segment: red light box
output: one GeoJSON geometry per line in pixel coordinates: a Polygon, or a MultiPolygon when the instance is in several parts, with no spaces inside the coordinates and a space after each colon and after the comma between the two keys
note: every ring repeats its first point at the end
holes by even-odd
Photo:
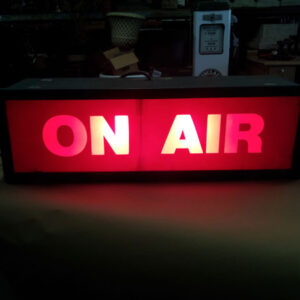
{"type": "MultiPolygon", "coordinates": [[[[60,80],[56,85],[51,81],[27,81],[5,91],[3,110],[5,130],[2,139],[5,172],[10,178],[32,174],[103,174],[115,174],[168,173],[206,173],[229,172],[288,171],[293,173],[297,170],[295,150],[298,143],[297,139],[300,97],[296,95],[299,87],[284,81],[278,81],[277,85],[265,85],[263,89],[258,84],[248,87],[234,86],[234,81],[220,83],[208,82],[217,86],[202,88],[185,86],[180,88],[171,79],[167,87],[151,82],[125,80],[127,87],[88,89],[80,88],[75,80],[64,84],[60,80]],[[55,86],[59,83],[62,88],[51,88],[51,83],[55,86]],[[71,89],[72,85],[79,90],[71,89]]],[[[193,79],[189,80],[194,84],[198,83],[193,79]]],[[[104,82],[100,80],[93,84],[104,82]]]]}

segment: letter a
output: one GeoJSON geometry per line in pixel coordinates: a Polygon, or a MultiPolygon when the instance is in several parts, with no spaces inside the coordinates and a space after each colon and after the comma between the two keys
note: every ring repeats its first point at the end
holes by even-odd
{"type": "Polygon", "coordinates": [[[129,155],[129,123],[128,116],[115,116],[115,133],[108,124],[103,116],[90,116],[91,134],[91,141],[92,155],[105,155],[104,142],[104,137],[108,143],[111,147],[115,154],[120,155],[129,155]]]}
{"type": "Polygon", "coordinates": [[[191,115],[177,115],[175,118],[167,138],[162,150],[162,154],[174,154],[177,149],[188,149],[190,154],[199,154],[203,152],[198,136],[195,126],[192,119],[191,115]],[[183,134],[184,138],[182,139],[183,134]]]}

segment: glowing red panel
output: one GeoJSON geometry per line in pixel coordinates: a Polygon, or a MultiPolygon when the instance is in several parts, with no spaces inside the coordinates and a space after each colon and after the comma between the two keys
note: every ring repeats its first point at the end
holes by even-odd
{"type": "Polygon", "coordinates": [[[287,169],[291,168],[299,111],[299,97],[260,97],[240,98],[141,99],[95,100],[19,100],[7,102],[7,112],[14,167],[15,172],[101,172],[146,171],[231,170],[287,169]]]}

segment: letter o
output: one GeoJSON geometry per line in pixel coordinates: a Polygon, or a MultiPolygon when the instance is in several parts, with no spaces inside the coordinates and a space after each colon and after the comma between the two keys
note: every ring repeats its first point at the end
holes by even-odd
{"type": "Polygon", "coordinates": [[[83,123],[77,118],[73,116],[69,115],[59,115],[49,119],[45,124],[43,128],[42,137],[43,135],[43,141],[47,149],[52,153],[58,156],[65,157],[71,157],[77,155],[82,152],[85,147],[87,143],[87,132],[85,127],[83,123]],[[64,146],[59,143],[57,134],[58,130],[61,126],[68,126],[72,131],[74,136],[73,143],[69,146],[64,146]]]}

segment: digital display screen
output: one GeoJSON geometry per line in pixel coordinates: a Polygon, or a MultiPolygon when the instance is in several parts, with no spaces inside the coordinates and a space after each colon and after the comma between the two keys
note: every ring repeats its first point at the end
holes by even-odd
{"type": "Polygon", "coordinates": [[[199,51],[201,55],[217,54],[221,54],[223,53],[224,41],[224,25],[222,24],[202,24],[200,27],[200,40],[199,51]]]}

